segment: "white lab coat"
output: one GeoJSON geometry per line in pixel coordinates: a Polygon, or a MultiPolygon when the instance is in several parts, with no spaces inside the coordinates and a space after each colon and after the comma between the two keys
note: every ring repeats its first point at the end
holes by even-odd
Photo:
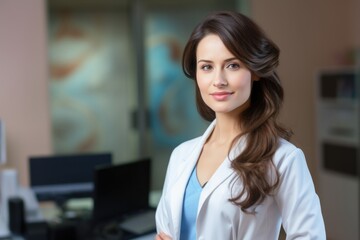
{"type": "MultiPolygon", "coordinates": [[[[319,199],[315,191],[311,176],[307,167],[305,158],[301,150],[285,140],[281,139],[279,147],[274,156],[273,161],[280,174],[280,185],[274,196],[269,196],[259,205],[254,206],[249,210],[254,210],[257,214],[247,214],[228,200],[232,195],[241,189],[241,182],[237,181],[233,187],[232,182],[237,179],[237,175],[231,167],[229,159],[225,159],[205,186],[201,194],[198,207],[196,228],[198,240],[277,240],[282,223],[287,235],[287,239],[326,240],[325,229],[319,199]]],[[[162,231],[171,236],[173,240],[178,240],[180,236],[182,206],[185,188],[191,173],[198,159],[203,146],[215,125],[215,120],[208,128],[203,136],[188,141],[178,146],[172,153],[168,167],[162,195],[156,213],[157,232],[162,231]]],[[[239,142],[237,147],[230,152],[230,159],[239,153],[247,140],[244,136],[239,142]]]]}

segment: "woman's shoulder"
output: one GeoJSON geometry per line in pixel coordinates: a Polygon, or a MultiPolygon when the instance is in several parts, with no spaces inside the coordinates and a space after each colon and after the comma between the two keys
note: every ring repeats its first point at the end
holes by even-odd
{"type": "Polygon", "coordinates": [[[280,138],[278,143],[278,147],[277,151],[283,152],[290,153],[299,149],[296,145],[285,139],[281,138],[280,138]]]}
{"type": "Polygon", "coordinates": [[[279,144],[274,156],[273,160],[275,165],[279,167],[282,165],[290,165],[295,161],[304,161],[305,157],[303,151],[298,147],[292,143],[282,138],[279,139],[279,144]]]}
{"type": "Polygon", "coordinates": [[[200,142],[201,141],[201,137],[197,137],[186,141],[180,144],[176,147],[174,149],[172,152],[170,157],[168,171],[173,170],[175,170],[182,161],[188,160],[188,158],[196,148],[200,142]]]}
{"type": "Polygon", "coordinates": [[[199,142],[201,138],[201,136],[194,138],[181,143],[173,150],[173,154],[183,153],[187,152],[192,151],[192,150],[199,142]]]}

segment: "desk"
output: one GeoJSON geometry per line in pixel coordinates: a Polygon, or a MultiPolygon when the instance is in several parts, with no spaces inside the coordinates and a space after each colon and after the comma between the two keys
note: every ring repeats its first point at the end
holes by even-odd
{"type": "Polygon", "coordinates": [[[123,237],[115,238],[114,239],[114,235],[106,237],[103,236],[101,237],[95,235],[87,234],[75,236],[74,233],[79,231],[79,229],[83,227],[83,223],[78,222],[78,223],[74,222],[72,223],[65,223],[56,225],[52,224],[47,225],[47,227],[44,225],[46,229],[43,229],[50,235],[47,239],[43,233],[41,237],[31,235],[33,236],[26,236],[24,237],[11,235],[3,222],[1,220],[0,231],[0,240],[20,240],[37,239],[35,240],[41,239],[45,239],[54,240],[52,239],[60,240],[64,240],[63,236],[69,236],[69,238],[65,237],[66,239],[87,240],[97,240],[116,239],[120,240],[124,239],[129,240],[153,240],[155,237],[155,233],[151,233],[137,237],[132,234],[124,234],[123,237]],[[53,232],[49,234],[49,231],[53,232]]]}
{"type": "MultiPolygon", "coordinates": [[[[60,210],[53,205],[53,204],[46,203],[44,204],[40,204],[40,208],[42,216],[48,221],[52,218],[58,215],[60,210]]],[[[70,202],[70,208],[77,207],[88,209],[91,210],[92,206],[91,202],[84,200],[86,201],[80,200],[82,201],[76,201],[70,202]]],[[[150,194],[150,205],[155,208],[157,205],[159,201],[161,195],[161,191],[152,191],[150,194]]],[[[3,238],[7,237],[11,234],[9,231],[8,227],[5,223],[1,217],[0,218],[0,240],[3,238]]],[[[145,236],[130,238],[133,240],[153,240],[155,236],[155,233],[149,233],[151,234],[143,235],[145,236]]],[[[15,237],[11,239],[14,240],[23,240],[23,238],[19,237],[15,237]]],[[[84,239],[79,239],[82,240],[84,239]]]]}

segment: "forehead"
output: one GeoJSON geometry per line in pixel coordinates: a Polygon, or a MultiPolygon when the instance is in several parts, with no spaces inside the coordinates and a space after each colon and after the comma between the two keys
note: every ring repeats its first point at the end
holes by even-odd
{"type": "Polygon", "coordinates": [[[234,57],[234,55],[227,48],[218,35],[214,34],[209,34],[200,40],[200,41],[197,47],[196,52],[196,56],[197,60],[202,59],[225,58],[234,57]]]}

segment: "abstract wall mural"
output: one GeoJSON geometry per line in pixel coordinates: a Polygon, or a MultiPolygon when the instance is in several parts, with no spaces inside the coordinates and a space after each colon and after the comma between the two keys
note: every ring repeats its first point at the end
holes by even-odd
{"type": "Polygon", "coordinates": [[[196,22],[199,12],[184,12],[178,13],[161,11],[149,13],[147,20],[146,31],[146,75],[148,78],[148,91],[152,139],[154,146],[165,148],[172,148],[184,141],[196,136],[202,133],[205,127],[205,123],[200,117],[196,109],[195,98],[194,82],[184,76],[181,65],[182,51],[192,28],[196,22]]]}
{"type": "Polygon", "coordinates": [[[111,151],[117,159],[128,159],[134,156],[136,147],[129,140],[132,134],[130,126],[130,109],[135,104],[136,98],[134,92],[136,81],[134,77],[131,53],[129,28],[126,15],[117,12],[85,11],[74,13],[70,11],[59,11],[51,14],[49,21],[49,37],[50,86],[51,109],[53,128],[53,143],[55,153],[97,152],[102,151],[111,151]]]}

